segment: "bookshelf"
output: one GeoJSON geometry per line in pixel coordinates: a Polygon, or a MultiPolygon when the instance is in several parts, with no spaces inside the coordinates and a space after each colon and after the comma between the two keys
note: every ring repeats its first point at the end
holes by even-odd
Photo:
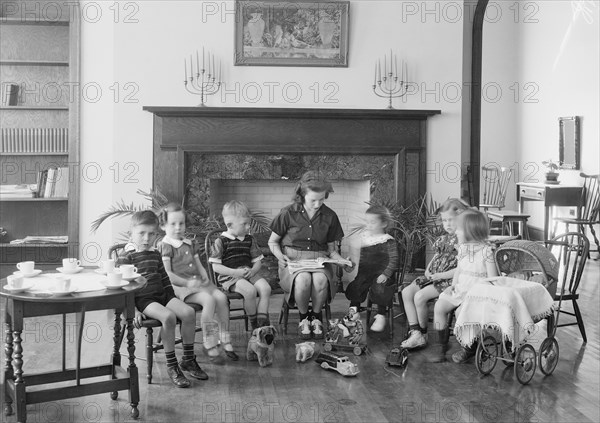
{"type": "Polygon", "coordinates": [[[39,198],[0,195],[1,227],[8,232],[0,241],[0,259],[2,264],[11,264],[25,260],[34,260],[40,264],[59,263],[64,256],[78,256],[79,206],[79,179],[77,174],[79,158],[79,95],[78,88],[80,62],[80,13],[70,13],[68,3],[41,1],[11,2],[10,7],[0,7],[0,77],[1,83],[0,122],[0,167],[2,171],[2,185],[27,185],[33,188],[44,170],[60,168],[68,169],[63,188],[69,193],[39,198]],[[68,236],[68,243],[14,244],[10,242],[30,236],[64,236],[68,236]],[[54,11],[56,16],[47,15],[48,10],[54,11]]]}

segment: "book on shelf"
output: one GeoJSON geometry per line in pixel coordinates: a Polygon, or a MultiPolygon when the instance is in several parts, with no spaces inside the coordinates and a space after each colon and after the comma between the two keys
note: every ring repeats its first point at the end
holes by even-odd
{"type": "Polygon", "coordinates": [[[288,271],[292,274],[299,271],[308,271],[317,269],[324,268],[325,263],[329,263],[339,265],[347,266],[351,266],[352,264],[351,260],[342,259],[320,258],[315,259],[309,259],[293,261],[288,262],[288,271]]]}
{"type": "Polygon", "coordinates": [[[65,236],[28,236],[22,239],[16,239],[10,242],[10,244],[68,244],[68,236],[64,235],[65,236]]]}
{"type": "Polygon", "coordinates": [[[36,193],[38,198],[64,198],[68,197],[69,187],[69,167],[59,167],[57,168],[52,168],[44,170],[38,172],[36,193]]]}

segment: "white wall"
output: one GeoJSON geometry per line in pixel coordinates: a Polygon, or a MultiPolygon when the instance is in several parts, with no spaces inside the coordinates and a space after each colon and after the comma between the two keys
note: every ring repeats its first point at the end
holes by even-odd
{"type": "MultiPolygon", "coordinates": [[[[598,174],[600,157],[599,108],[599,65],[600,45],[598,2],[586,1],[553,1],[523,1],[516,7],[517,3],[510,2],[502,3],[505,20],[499,25],[485,25],[484,30],[484,80],[510,81],[512,76],[518,84],[507,93],[511,98],[504,102],[506,107],[496,104],[485,103],[482,112],[482,123],[486,136],[482,138],[482,157],[500,157],[508,163],[513,163],[512,154],[517,160],[518,179],[531,182],[542,181],[544,170],[540,162],[551,158],[558,162],[558,116],[582,116],[581,149],[581,171],[591,174],[598,174]],[[515,98],[516,87],[520,96],[515,98]]],[[[543,227],[543,210],[540,204],[528,204],[528,212],[533,213],[530,221],[534,226],[543,227]]],[[[579,171],[562,170],[559,178],[562,184],[576,184],[580,182],[579,171]]]]}
{"type": "Polygon", "coordinates": [[[186,92],[183,86],[183,59],[204,46],[223,62],[223,77],[230,91],[240,91],[239,100],[233,95],[210,97],[208,106],[223,107],[384,108],[387,102],[371,92],[375,61],[392,48],[408,61],[410,78],[418,84],[419,91],[403,102],[396,99],[394,107],[408,109],[441,109],[442,113],[428,121],[429,147],[427,153],[428,189],[438,201],[460,194],[460,181],[456,170],[460,161],[461,111],[460,94],[452,90],[462,84],[462,11],[457,3],[440,2],[352,1],[350,7],[349,68],[269,67],[233,67],[234,2],[148,1],[119,3],[121,12],[117,18],[113,3],[96,2],[104,8],[100,22],[83,21],[82,81],[99,81],[105,89],[100,103],[82,102],[82,161],[96,161],[103,167],[102,179],[93,185],[82,183],[80,235],[82,243],[96,242],[106,246],[127,226],[125,221],[106,227],[99,234],[91,235],[88,228],[93,219],[117,200],[140,203],[137,188],[148,189],[152,186],[152,114],[142,111],[142,106],[195,106],[200,98],[186,92]],[[287,101],[281,89],[287,82],[301,86],[302,94],[297,102],[287,101]],[[264,83],[277,82],[272,102],[264,83]],[[257,85],[265,88],[255,102],[256,91],[249,90],[257,85]],[[214,7],[217,13],[209,15],[202,11],[214,7]],[[120,173],[108,168],[116,162],[120,173]],[[324,100],[327,94],[331,95],[329,103],[324,100]]]}

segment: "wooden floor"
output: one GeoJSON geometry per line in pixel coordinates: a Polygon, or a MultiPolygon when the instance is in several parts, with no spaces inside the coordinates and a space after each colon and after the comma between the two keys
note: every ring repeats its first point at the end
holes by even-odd
{"type": "MultiPolygon", "coordinates": [[[[201,334],[197,336],[196,352],[200,363],[210,376],[208,381],[194,381],[190,389],[176,389],[166,377],[164,354],[157,353],[152,385],[147,385],[142,332],[137,332],[141,392],[140,421],[157,422],[202,422],[206,421],[249,422],[386,422],[439,421],[464,422],[600,422],[599,405],[600,372],[599,367],[599,261],[589,260],[584,276],[580,305],[585,317],[588,344],[583,343],[577,327],[559,328],[557,336],[560,347],[560,360],[553,375],[545,378],[538,369],[530,385],[520,385],[511,371],[500,362],[490,376],[480,377],[473,363],[464,365],[425,363],[424,351],[411,353],[407,369],[390,368],[383,363],[391,344],[386,334],[369,334],[367,355],[351,358],[358,363],[360,374],[354,378],[345,378],[331,371],[322,370],[313,360],[302,364],[295,363],[297,313],[292,311],[289,336],[278,338],[274,366],[261,369],[256,362],[227,362],[223,365],[210,365],[201,345],[201,334]]],[[[118,400],[112,402],[107,394],[28,406],[28,422],[122,422],[131,420],[125,392],[120,392],[118,400]]],[[[24,370],[51,370],[59,359],[61,340],[59,317],[27,321],[24,333],[24,370]]],[[[85,334],[84,361],[86,365],[106,363],[112,341],[111,314],[103,312],[89,314],[85,334]]],[[[240,325],[234,328],[234,344],[240,356],[244,353],[248,337],[240,325]]],[[[343,295],[338,295],[333,304],[333,316],[341,316],[348,306],[343,295]]],[[[73,364],[75,327],[72,322],[68,327],[67,343],[73,364]]],[[[271,302],[272,320],[276,319],[282,296],[276,295],[271,302]]],[[[398,317],[394,326],[398,339],[405,330],[404,317],[398,317]]],[[[456,341],[452,339],[452,352],[458,349],[456,341]]],[[[15,421],[15,415],[5,421],[15,421]]]]}

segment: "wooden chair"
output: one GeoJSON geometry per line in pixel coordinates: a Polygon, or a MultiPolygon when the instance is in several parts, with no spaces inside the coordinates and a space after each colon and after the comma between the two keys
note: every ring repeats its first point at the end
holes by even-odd
{"type": "Polygon", "coordinates": [[[479,208],[486,211],[490,208],[494,208],[500,210],[505,207],[505,201],[508,184],[512,176],[512,169],[504,167],[484,166],[482,168],[483,190],[481,202],[479,208]]]}
{"type": "Polygon", "coordinates": [[[597,251],[600,252],[600,243],[597,237],[594,229],[594,225],[600,224],[600,175],[588,175],[584,173],[580,173],[580,177],[584,178],[584,183],[577,218],[561,217],[554,218],[555,223],[554,228],[554,233],[556,233],[558,223],[564,223],[566,226],[566,230],[568,233],[570,224],[576,225],[577,229],[580,233],[585,234],[585,225],[589,226],[592,235],[597,246],[597,251]]]}
{"type": "MultiPolygon", "coordinates": [[[[165,348],[161,341],[161,335],[160,331],[155,343],[154,338],[154,328],[162,328],[162,325],[160,321],[152,318],[148,318],[142,321],[141,326],[146,329],[146,351],[147,373],[147,378],[148,384],[152,384],[153,354],[165,348]]],[[[121,242],[110,247],[108,251],[108,257],[117,261],[119,256],[126,244],[121,242]]],[[[118,343],[120,346],[125,336],[125,325],[123,325],[118,343]]],[[[190,306],[197,312],[202,310],[201,305],[190,303],[186,303],[190,306]]],[[[182,343],[181,337],[177,337],[175,340],[175,345],[182,343]]],[[[200,326],[196,326],[195,332],[198,332],[202,330],[200,326]]]]}
{"type": "Polygon", "coordinates": [[[577,301],[579,297],[578,290],[583,272],[589,252],[589,242],[584,234],[573,232],[561,234],[546,242],[546,246],[551,250],[556,257],[560,266],[558,274],[559,278],[557,290],[554,296],[555,301],[559,301],[558,312],[556,318],[556,327],[576,325],[579,327],[584,343],[586,343],[587,339],[582,316],[577,301]],[[559,313],[567,314],[576,318],[575,322],[559,324],[559,313]],[[567,311],[562,308],[562,301],[572,301],[573,312],[567,311]]]}
{"type": "Polygon", "coordinates": [[[210,253],[214,242],[222,232],[226,231],[226,228],[222,228],[209,231],[205,238],[204,250],[207,266],[207,272],[211,281],[223,291],[226,295],[230,304],[230,309],[230,313],[237,313],[234,315],[230,315],[230,320],[239,320],[243,319],[245,324],[245,329],[247,332],[249,327],[248,322],[248,317],[245,311],[244,304],[243,305],[244,298],[242,294],[222,289],[217,277],[209,261],[210,253]],[[241,305],[233,307],[231,305],[231,301],[241,301],[241,305]]]}

